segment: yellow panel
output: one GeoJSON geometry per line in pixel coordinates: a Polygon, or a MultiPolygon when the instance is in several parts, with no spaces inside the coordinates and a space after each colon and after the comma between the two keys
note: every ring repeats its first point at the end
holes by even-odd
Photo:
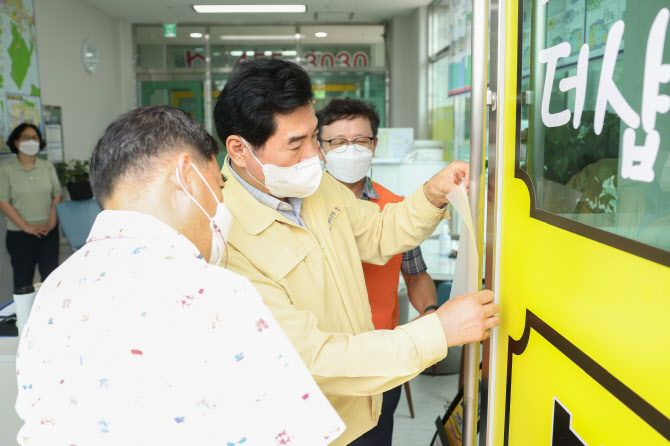
{"type": "MultiPolygon", "coordinates": [[[[569,342],[658,411],[661,426],[668,426],[670,414],[670,387],[666,384],[670,371],[670,322],[670,268],[566,231],[530,217],[530,195],[526,184],[515,176],[517,69],[517,1],[507,1],[504,99],[506,113],[503,143],[502,215],[498,218],[502,231],[499,299],[501,323],[496,348],[494,431],[491,444],[504,445],[508,340],[521,338],[526,324],[526,311],[530,310],[569,342]]],[[[573,428],[589,446],[669,444],[664,438],[642,418],[652,413],[635,414],[610,392],[532,329],[529,344],[522,355],[514,355],[510,413],[510,445],[551,445],[553,398],[557,397],[573,414],[573,428]]]]}
{"type": "Polygon", "coordinates": [[[594,380],[544,338],[533,330],[526,351],[513,360],[513,396],[510,409],[511,417],[509,445],[551,445],[552,426],[559,432],[566,433],[566,424],[561,424],[554,412],[557,399],[563,408],[570,412],[572,429],[589,445],[617,445],[621,444],[640,445],[665,444],[662,436],[594,380]]]}

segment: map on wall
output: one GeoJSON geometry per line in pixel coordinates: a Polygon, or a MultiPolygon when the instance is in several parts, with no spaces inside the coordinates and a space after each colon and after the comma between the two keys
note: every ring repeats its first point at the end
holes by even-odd
{"type": "MultiPolygon", "coordinates": [[[[4,142],[13,128],[23,122],[29,122],[38,126],[43,133],[43,128],[39,76],[37,60],[34,12],[32,0],[0,0],[0,136],[4,142]]],[[[3,142],[0,146],[0,154],[9,152],[3,142]]]]}

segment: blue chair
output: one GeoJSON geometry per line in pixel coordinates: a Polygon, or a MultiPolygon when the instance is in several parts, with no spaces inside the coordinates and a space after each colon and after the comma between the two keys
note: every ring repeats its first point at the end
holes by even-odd
{"type": "Polygon", "coordinates": [[[57,214],[64,234],[73,250],[75,251],[81,248],[85,243],[95,220],[101,209],[95,199],[77,201],[66,201],[56,205],[57,214]]]}

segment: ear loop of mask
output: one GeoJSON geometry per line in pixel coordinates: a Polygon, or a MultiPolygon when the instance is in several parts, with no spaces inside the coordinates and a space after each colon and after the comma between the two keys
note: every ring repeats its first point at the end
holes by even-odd
{"type": "MultiPolygon", "coordinates": [[[[252,150],[244,138],[241,137],[245,145],[252,156],[261,167],[262,170],[263,166],[254,154],[252,150]]],[[[267,188],[267,186],[259,181],[251,174],[245,166],[245,170],[251,178],[259,184],[266,188],[267,188]]]]}
{"type": "MultiPolygon", "coordinates": [[[[369,171],[370,172],[369,179],[369,186],[372,187],[372,178],[373,180],[374,167],[371,160],[371,163],[369,171]]],[[[374,157],[374,150],[373,152],[373,159],[374,157]]],[[[376,149],[376,145],[375,147],[372,149],[376,149]]]]}
{"type": "MultiPolygon", "coordinates": [[[[196,204],[209,219],[218,233],[222,239],[224,243],[225,253],[225,264],[224,268],[228,267],[227,266],[228,258],[228,253],[227,242],[221,233],[220,229],[216,223],[209,215],[196,199],[185,189],[180,179],[178,168],[176,168],[175,171],[178,183],[182,188],[183,192],[187,194],[192,201],[196,204]]],[[[196,172],[205,183],[214,197],[218,204],[220,203],[213,191],[202,175],[199,171],[196,166],[191,163],[191,164],[196,172]]]]}

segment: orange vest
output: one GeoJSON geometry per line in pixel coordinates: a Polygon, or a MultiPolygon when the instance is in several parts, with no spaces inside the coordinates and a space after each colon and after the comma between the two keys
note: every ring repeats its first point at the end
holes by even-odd
{"type": "MultiPolygon", "coordinates": [[[[391,258],[386,265],[374,265],[366,263],[362,263],[372,315],[372,319],[375,329],[393,329],[398,326],[399,306],[397,292],[402,259],[402,253],[391,258]]],[[[403,198],[394,194],[377,183],[371,182],[380,199],[371,199],[370,201],[379,205],[383,211],[385,204],[401,202],[403,198]]]]}

